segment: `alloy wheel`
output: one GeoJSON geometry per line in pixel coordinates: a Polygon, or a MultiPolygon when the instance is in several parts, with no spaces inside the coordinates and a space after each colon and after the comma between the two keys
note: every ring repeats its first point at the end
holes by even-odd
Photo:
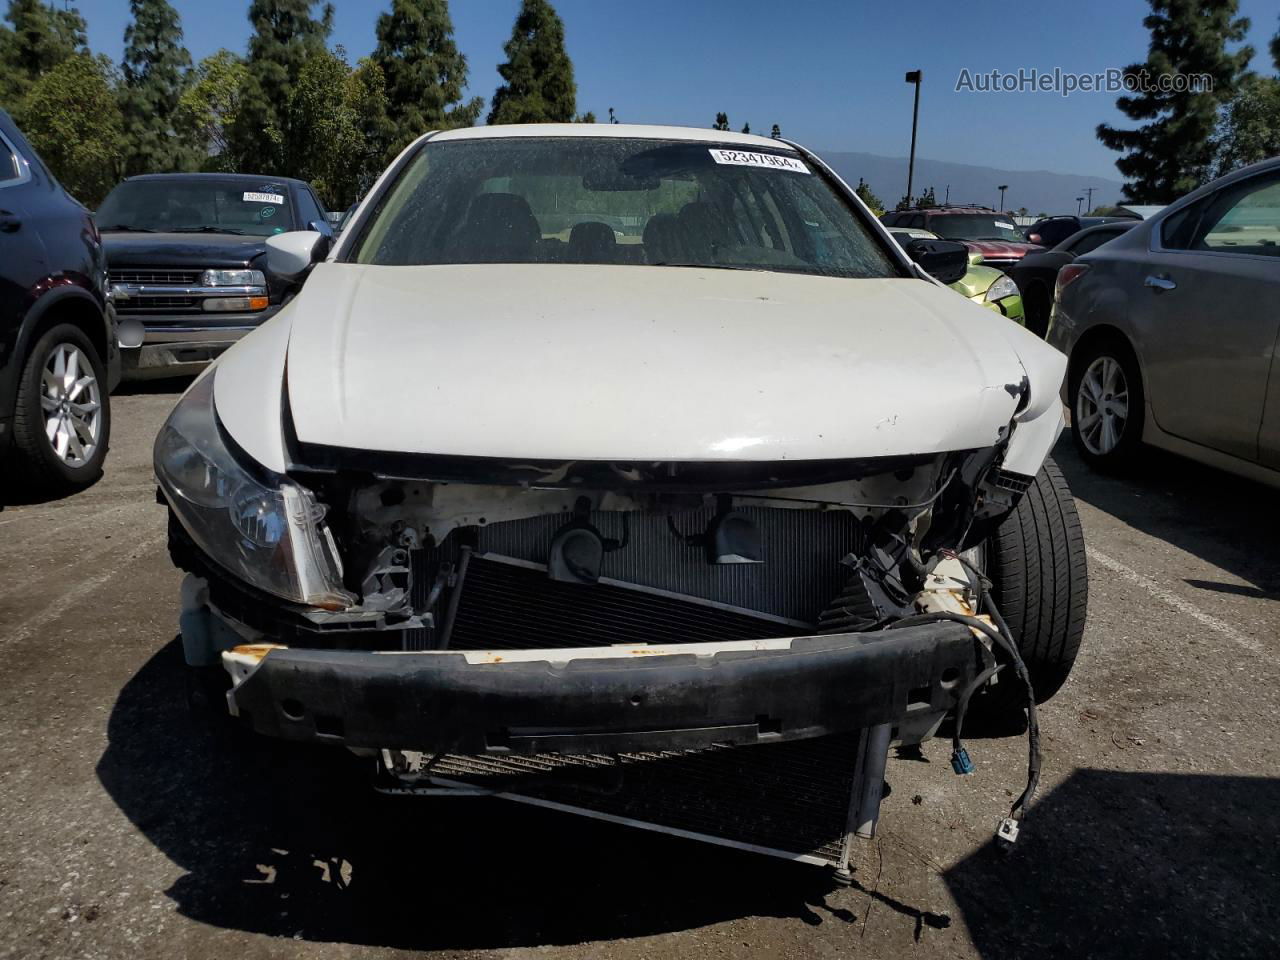
{"type": "Polygon", "coordinates": [[[1078,388],[1074,413],[1079,437],[1088,451],[1100,457],[1112,453],[1122,440],[1129,416],[1129,397],[1127,381],[1122,367],[1115,358],[1104,355],[1096,358],[1085,371],[1078,388]]]}
{"type": "Polygon", "coordinates": [[[100,440],[102,425],[101,393],[99,383],[89,360],[75,344],[64,342],[54,346],[45,360],[42,371],[41,409],[45,419],[45,433],[55,455],[69,467],[82,467],[92,458],[100,440]]]}

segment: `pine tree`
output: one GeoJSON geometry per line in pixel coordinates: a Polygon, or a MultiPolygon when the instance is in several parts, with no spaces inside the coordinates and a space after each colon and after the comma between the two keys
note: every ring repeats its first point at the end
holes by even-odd
{"type": "Polygon", "coordinates": [[[770,137],[774,139],[781,139],[781,133],[780,126],[776,123],[772,125],[770,137]]]}
{"type": "Polygon", "coordinates": [[[13,28],[0,30],[0,106],[15,109],[32,84],[76,52],[88,52],[84,21],[76,8],[52,9],[39,0],[10,0],[5,18],[13,28]]]}
{"type": "Polygon", "coordinates": [[[750,134],[751,131],[749,122],[744,124],[741,132],[744,134],[750,134]]]}
{"type": "Polygon", "coordinates": [[[487,122],[491,124],[557,122],[572,122],[576,111],[576,92],[572,64],[564,46],[564,26],[548,0],[522,0],[511,38],[503,49],[508,61],[497,68],[504,82],[495,92],[487,122]]]}
{"type": "Polygon", "coordinates": [[[313,0],[252,0],[247,16],[255,31],[249,41],[246,81],[235,122],[230,132],[229,144],[235,168],[247,172],[284,175],[291,173],[292,156],[299,146],[292,132],[287,105],[302,68],[308,59],[326,52],[326,41],[332,28],[333,6],[325,3],[318,19],[312,16],[313,0]]]}
{"type": "Polygon", "coordinates": [[[727,131],[730,129],[727,114],[723,112],[718,112],[712,127],[712,129],[723,131],[727,131]]]}
{"type": "Polygon", "coordinates": [[[463,102],[468,70],[466,58],[459,52],[453,38],[453,28],[447,0],[392,0],[391,11],[379,16],[376,29],[378,43],[371,58],[385,77],[386,95],[394,127],[390,147],[394,153],[428,130],[470,126],[479,119],[484,99],[479,97],[463,102]]]}
{"type": "Polygon", "coordinates": [[[1213,136],[1220,106],[1232,97],[1253,54],[1248,46],[1228,54],[1225,45],[1243,40],[1250,21],[1237,17],[1238,0],[1149,0],[1153,12],[1143,20],[1152,35],[1147,62],[1126,67],[1125,74],[1131,92],[1117,99],[1117,107],[1134,121],[1147,121],[1136,129],[1120,129],[1104,124],[1097,126],[1097,138],[1106,146],[1123,154],[1115,164],[1126,179],[1124,194],[1130,202],[1167,203],[1202,184],[1209,177],[1214,157],[1213,136]]]}
{"type": "Polygon", "coordinates": [[[121,108],[128,151],[125,160],[125,175],[186,169],[198,162],[197,151],[177,135],[174,126],[174,115],[189,78],[191,58],[183,43],[183,34],[178,12],[165,0],[131,0],[132,22],[125,30],[125,49],[122,69],[121,108]]]}

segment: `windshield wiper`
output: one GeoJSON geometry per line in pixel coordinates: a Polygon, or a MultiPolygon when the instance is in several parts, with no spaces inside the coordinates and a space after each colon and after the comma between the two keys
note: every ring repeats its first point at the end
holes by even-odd
{"type": "Polygon", "coordinates": [[[185,227],[173,228],[168,232],[177,233],[224,233],[238,235],[244,235],[243,231],[229,228],[204,225],[196,227],[185,227]]]}
{"type": "Polygon", "coordinates": [[[125,224],[117,224],[109,226],[99,227],[100,231],[117,232],[156,232],[154,229],[138,227],[125,224]]]}
{"type": "Polygon", "coordinates": [[[651,262],[647,265],[656,266],[732,270],[763,270],[767,268],[744,265],[717,264],[670,261],[651,262]]]}

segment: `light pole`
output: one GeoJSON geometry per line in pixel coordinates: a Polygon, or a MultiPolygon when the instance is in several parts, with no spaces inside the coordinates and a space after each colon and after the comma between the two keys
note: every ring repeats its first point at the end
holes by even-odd
{"type": "Polygon", "coordinates": [[[905,82],[915,85],[911,143],[909,159],[909,166],[907,190],[907,201],[911,201],[913,186],[914,164],[917,137],[918,113],[922,75],[922,70],[914,70],[905,73],[905,82]]]}
{"type": "Polygon", "coordinates": [[[1008,185],[1000,185],[996,188],[1000,191],[1000,197],[998,211],[1003,212],[1004,210],[1004,197],[1005,193],[1008,188],[1008,185]]]}
{"type": "Polygon", "coordinates": [[[1087,201],[1085,207],[1085,211],[1093,211],[1092,194],[1096,188],[1089,187],[1081,189],[1087,194],[1087,201]]]}
{"type": "Polygon", "coordinates": [[[1077,197],[1077,215],[1079,216],[1081,213],[1081,205],[1084,199],[1083,197],[1077,197]]]}

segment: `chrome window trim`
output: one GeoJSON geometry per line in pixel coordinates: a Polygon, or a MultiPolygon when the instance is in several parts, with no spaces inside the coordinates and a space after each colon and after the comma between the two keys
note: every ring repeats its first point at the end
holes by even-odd
{"type": "Polygon", "coordinates": [[[0,181],[0,189],[21,185],[30,182],[32,178],[29,162],[4,134],[0,131],[0,144],[8,151],[14,162],[17,176],[13,178],[0,181]]]}

